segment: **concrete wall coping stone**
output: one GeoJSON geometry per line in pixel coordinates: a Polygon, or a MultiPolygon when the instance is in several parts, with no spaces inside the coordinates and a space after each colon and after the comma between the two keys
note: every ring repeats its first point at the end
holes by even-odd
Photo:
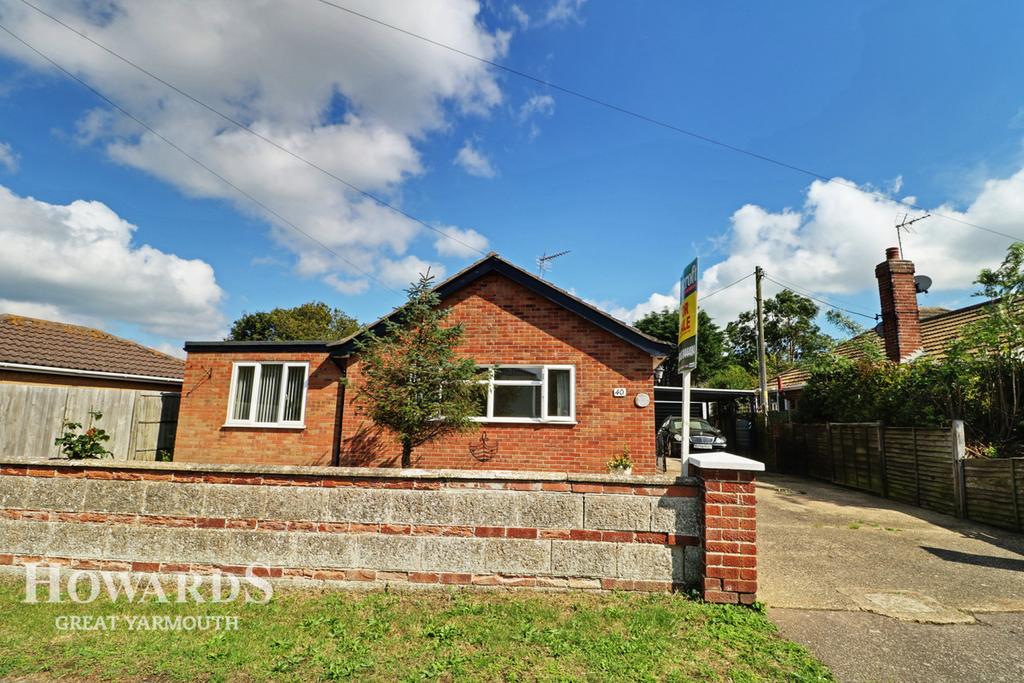
{"type": "Polygon", "coordinates": [[[112,460],[72,460],[57,458],[27,460],[0,458],[0,467],[36,467],[106,469],[121,469],[162,472],[202,472],[247,475],[292,475],[296,476],[365,479],[384,479],[496,481],[557,482],[616,484],[646,486],[698,485],[699,481],[694,477],[679,477],[668,475],[651,475],[631,476],[591,473],[571,473],[532,471],[425,469],[266,465],[112,460]]]}

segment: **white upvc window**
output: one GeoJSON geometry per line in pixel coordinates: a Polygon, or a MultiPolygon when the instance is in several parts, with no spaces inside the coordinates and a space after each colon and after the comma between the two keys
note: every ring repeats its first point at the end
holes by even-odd
{"type": "Polygon", "coordinates": [[[478,381],[481,388],[479,403],[480,407],[479,414],[475,419],[482,422],[561,423],[575,423],[575,367],[571,365],[497,365],[483,368],[488,371],[488,378],[478,381]]]}
{"type": "Polygon", "coordinates": [[[235,362],[233,366],[226,426],[253,426],[279,428],[304,428],[304,415],[309,366],[307,362],[235,362]]]}

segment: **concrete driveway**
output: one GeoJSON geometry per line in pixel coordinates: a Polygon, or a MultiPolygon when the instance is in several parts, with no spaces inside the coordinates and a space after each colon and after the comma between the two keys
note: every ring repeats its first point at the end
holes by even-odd
{"type": "Polygon", "coordinates": [[[841,681],[869,681],[1024,680],[1024,536],[815,481],[770,474],[761,478],[758,488],[759,599],[768,604],[772,618],[785,636],[807,645],[834,670],[841,681]]]}

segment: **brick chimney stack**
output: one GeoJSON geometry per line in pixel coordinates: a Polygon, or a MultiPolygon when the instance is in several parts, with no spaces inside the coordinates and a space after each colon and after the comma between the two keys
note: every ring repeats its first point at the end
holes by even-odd
{"type": "Polygon", "coordinates": [[[883,337],[887,356],[893,362],[904,362],[913,358],[923,350],[916,290],[914,279],[915,268],[912,261],[902,259],[899,247],[886,248],[886,260],[876,266],[875,272],[878,283],[881,307],[883,337]]]}

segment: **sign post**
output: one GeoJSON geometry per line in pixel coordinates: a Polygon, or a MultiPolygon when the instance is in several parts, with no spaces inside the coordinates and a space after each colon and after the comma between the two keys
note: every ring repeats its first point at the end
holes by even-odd
{"type": "Polygon", "coordinates": [[[698,260],[694,259],[685,269],[681,280],[678,343],[678,368],[682,377],[682,415],[681,468],[683,476],[688,476],[688,466],[690,439],[690,398],[691,374],[697,363],[698,304],[697,300],[698,260]]]}

